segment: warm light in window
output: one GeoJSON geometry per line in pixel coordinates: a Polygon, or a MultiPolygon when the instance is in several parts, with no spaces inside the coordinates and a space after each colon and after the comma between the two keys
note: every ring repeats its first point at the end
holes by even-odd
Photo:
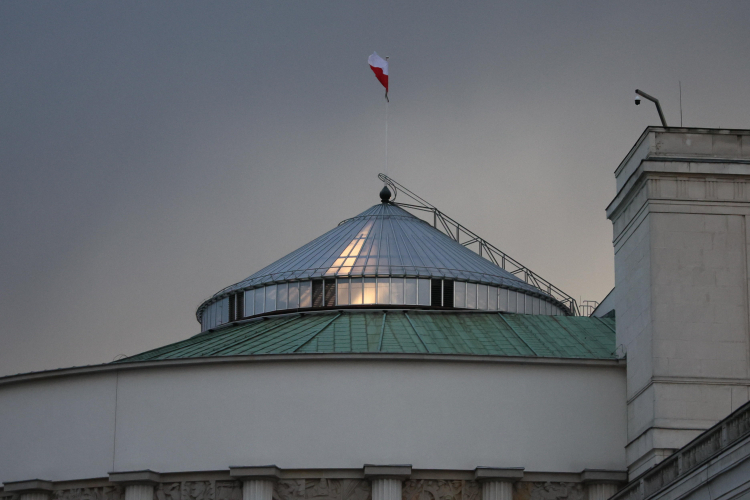
{"type": "Polygon", "coordinates": [[[372,220],[367,222],[354,238],[347,246],[330,268],[326,271],[326,275],[346,274],[350,273],[353,266],[374,223],[372,220]]]}

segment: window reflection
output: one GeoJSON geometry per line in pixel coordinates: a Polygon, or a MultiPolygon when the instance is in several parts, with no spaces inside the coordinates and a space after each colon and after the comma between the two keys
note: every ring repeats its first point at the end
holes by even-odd
{"type": "Polygon", "coordinates": [[[288,308],[293,309],[299,308],[299,282],[289,283],[288,298],[288,308]]]}
{"type": "Polygon", "coordinates": [[[458,308],[462,308],[466,307],[466,282],[456,282],[454,286],[454,291],[455,295],[454,300],[454,306],[458,308]]]}
{"type": "Polygon", "coordinates": [[[413,278],[408,278],[405,280],[405,284],[404,299],[405,299],[404,303],[408,305],[417,305],[417,279],[413,278]]]}
{"type": "Polygon", "coordinates": [[[430,287],[431,281],[430,279],[418,279],[418,291],[417,297],[419,305],[425,305],[429,306],[431,302],[431,291],[430,287]]]}
{"type": "Polygon", "coordinates": [[[498,288],[494,287],[489,287],[488,310],[498,310],[498,288]]]}
{"type": "Polygon", "coordinates": [[[270,312],[276,310],[276,291],[277,285],[272,285],[265,288],[266,293],[265,302],[265,312],[270,312]]]}
{"type": "Polygon", "coordinates": [[[370,232],[375,221],[370,219],[363,227],[326,272],[325,275],[335,275],[350,274],[352,266],[354,266],[365,242],[367,237],[370,232]]]}
{"type": "Polygon", "coordinates": [[[308,308],[312,306],[311,281],[304,281],[300,283],[300,308],[308,308]]]}
{"type": "Polygon", "coordinates": [[[501,311],[508,311],[508,290],[502,288],[498,290],[498,309],[501,311]]]}
{"type": "MultiPolygon", "coordinates": [[[[238,293],[230,296],[244,302],[236,305],[238,311],[244,310],[244,317],[280,310],[316,307],[329,307],[366,304],[414,305],[433,306],[433,287],[441,287],[445,293],[443,307],[450,307],[531,314],[560,315],[564,313],[552,303],[543,299],[503,288],[482,284],[448,280],[413,278],[368,277],[364,278],[342,278],[274,284],[238,293]],[[449,298],[454,299],[451,306],[449,298]],[[315,292],[319,296],[314,300],[315,292]]],[[[228,297],[224,297],[205,307],[201,319],[202,332],[230,322],[228,297]]]]}
{"type": "Polygon", "coordinates": [[[247,290],[245,293],[245,315],[250,316],[254,315],[254,300],[255,290],[247,290]]]}
{"type": "Polygon", "coordinates": [[[478,284],[477,289],[477,309],[484,310],[488,309],[488,289],[487,285],[478,284]]]}
{"type": "Polygon", "coordinates": [[[390,278],[377,278],[377,304],[390,304],[390,278]]]}
{"type": "Polygon", "coordinates": [[[350,285],[350,296],[351,304],[356,305],[363,303],[363,278],[352,278],[350,285]]]}
{"type": "Polygon", "coordinates": [[[363,304],[376,304],[376,278],[364,278],[364,291],[363,304]]]}
{"type": "Polygon", "coordinates": [[[404,278],[391,278],[391,304],[395,304],[399,305],[404,304],[404,278]]]}
{"type": "Polygon", "coordinates": [[[466,283],[466,307],[470,309],[477,309],[477,283],[466,283]]]}
{"type": "Polygon", "coordinates": [[[337,305],[349,305],[349,279],[337,279],[337,305]]]}
{"type": "Polygon", "coordinates": [[[288,309],[288,283],[285,283],[277,285],[277,309],[279,310],[288,309]]]}

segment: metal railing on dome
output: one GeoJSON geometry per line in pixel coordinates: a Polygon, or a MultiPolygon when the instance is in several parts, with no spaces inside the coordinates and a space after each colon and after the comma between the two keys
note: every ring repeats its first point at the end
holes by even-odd
{"type": "Polygon", "coordinates": [[[431,212],[433,216],[433,226],[443,232],[457,242],[476,251],[479,255],[531,285],[543,291],[562,303],[576,316],[580,315],[579,309],[575,299],[496,247],[443,212],[393,179],[380,172],[378,178],[393,190],[393,197],[390,202],[402,208],[425,212],[431,212]],[[399,191],[410,198],[416,203],[403,203],[395,201],[399,191]]]}

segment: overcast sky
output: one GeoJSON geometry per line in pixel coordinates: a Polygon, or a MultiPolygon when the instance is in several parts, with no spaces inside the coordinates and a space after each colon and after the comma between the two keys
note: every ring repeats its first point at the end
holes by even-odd
{"type": "Polygon", "coordinates": [[[659,97],[670,125],[680,124],[678,81],[682,81],[684,126],[750,128],[750,2],[417,2],[381,2],[246,2],[0,2],[0,375],[105,362],[189,337],[199,331],[194,309],[204,300],[379,201],[377,173],[384,169],[384,96],[366,61],[373,51],[390,58],[389,174],[574,297],[601,300],[614,285],[612,230],[603,210],[614,195],[614,170],[646,126],[659,124],[652,105],[633,105],[635,87],[659,97]]]}

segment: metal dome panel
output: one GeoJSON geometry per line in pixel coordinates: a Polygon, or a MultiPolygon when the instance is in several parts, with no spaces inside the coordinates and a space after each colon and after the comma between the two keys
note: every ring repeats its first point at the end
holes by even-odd
{"type": "Polygon", "coordinates": [[[372,276],[398,276],[451,279],[484,283],[549,297],[549,295],[482,257],[403,209],[390,203],[380,203],[352,218],[344,221],[335,228],[245,279],[218,292],[215,297],[269,283],[304,279],[372,276]]]}

